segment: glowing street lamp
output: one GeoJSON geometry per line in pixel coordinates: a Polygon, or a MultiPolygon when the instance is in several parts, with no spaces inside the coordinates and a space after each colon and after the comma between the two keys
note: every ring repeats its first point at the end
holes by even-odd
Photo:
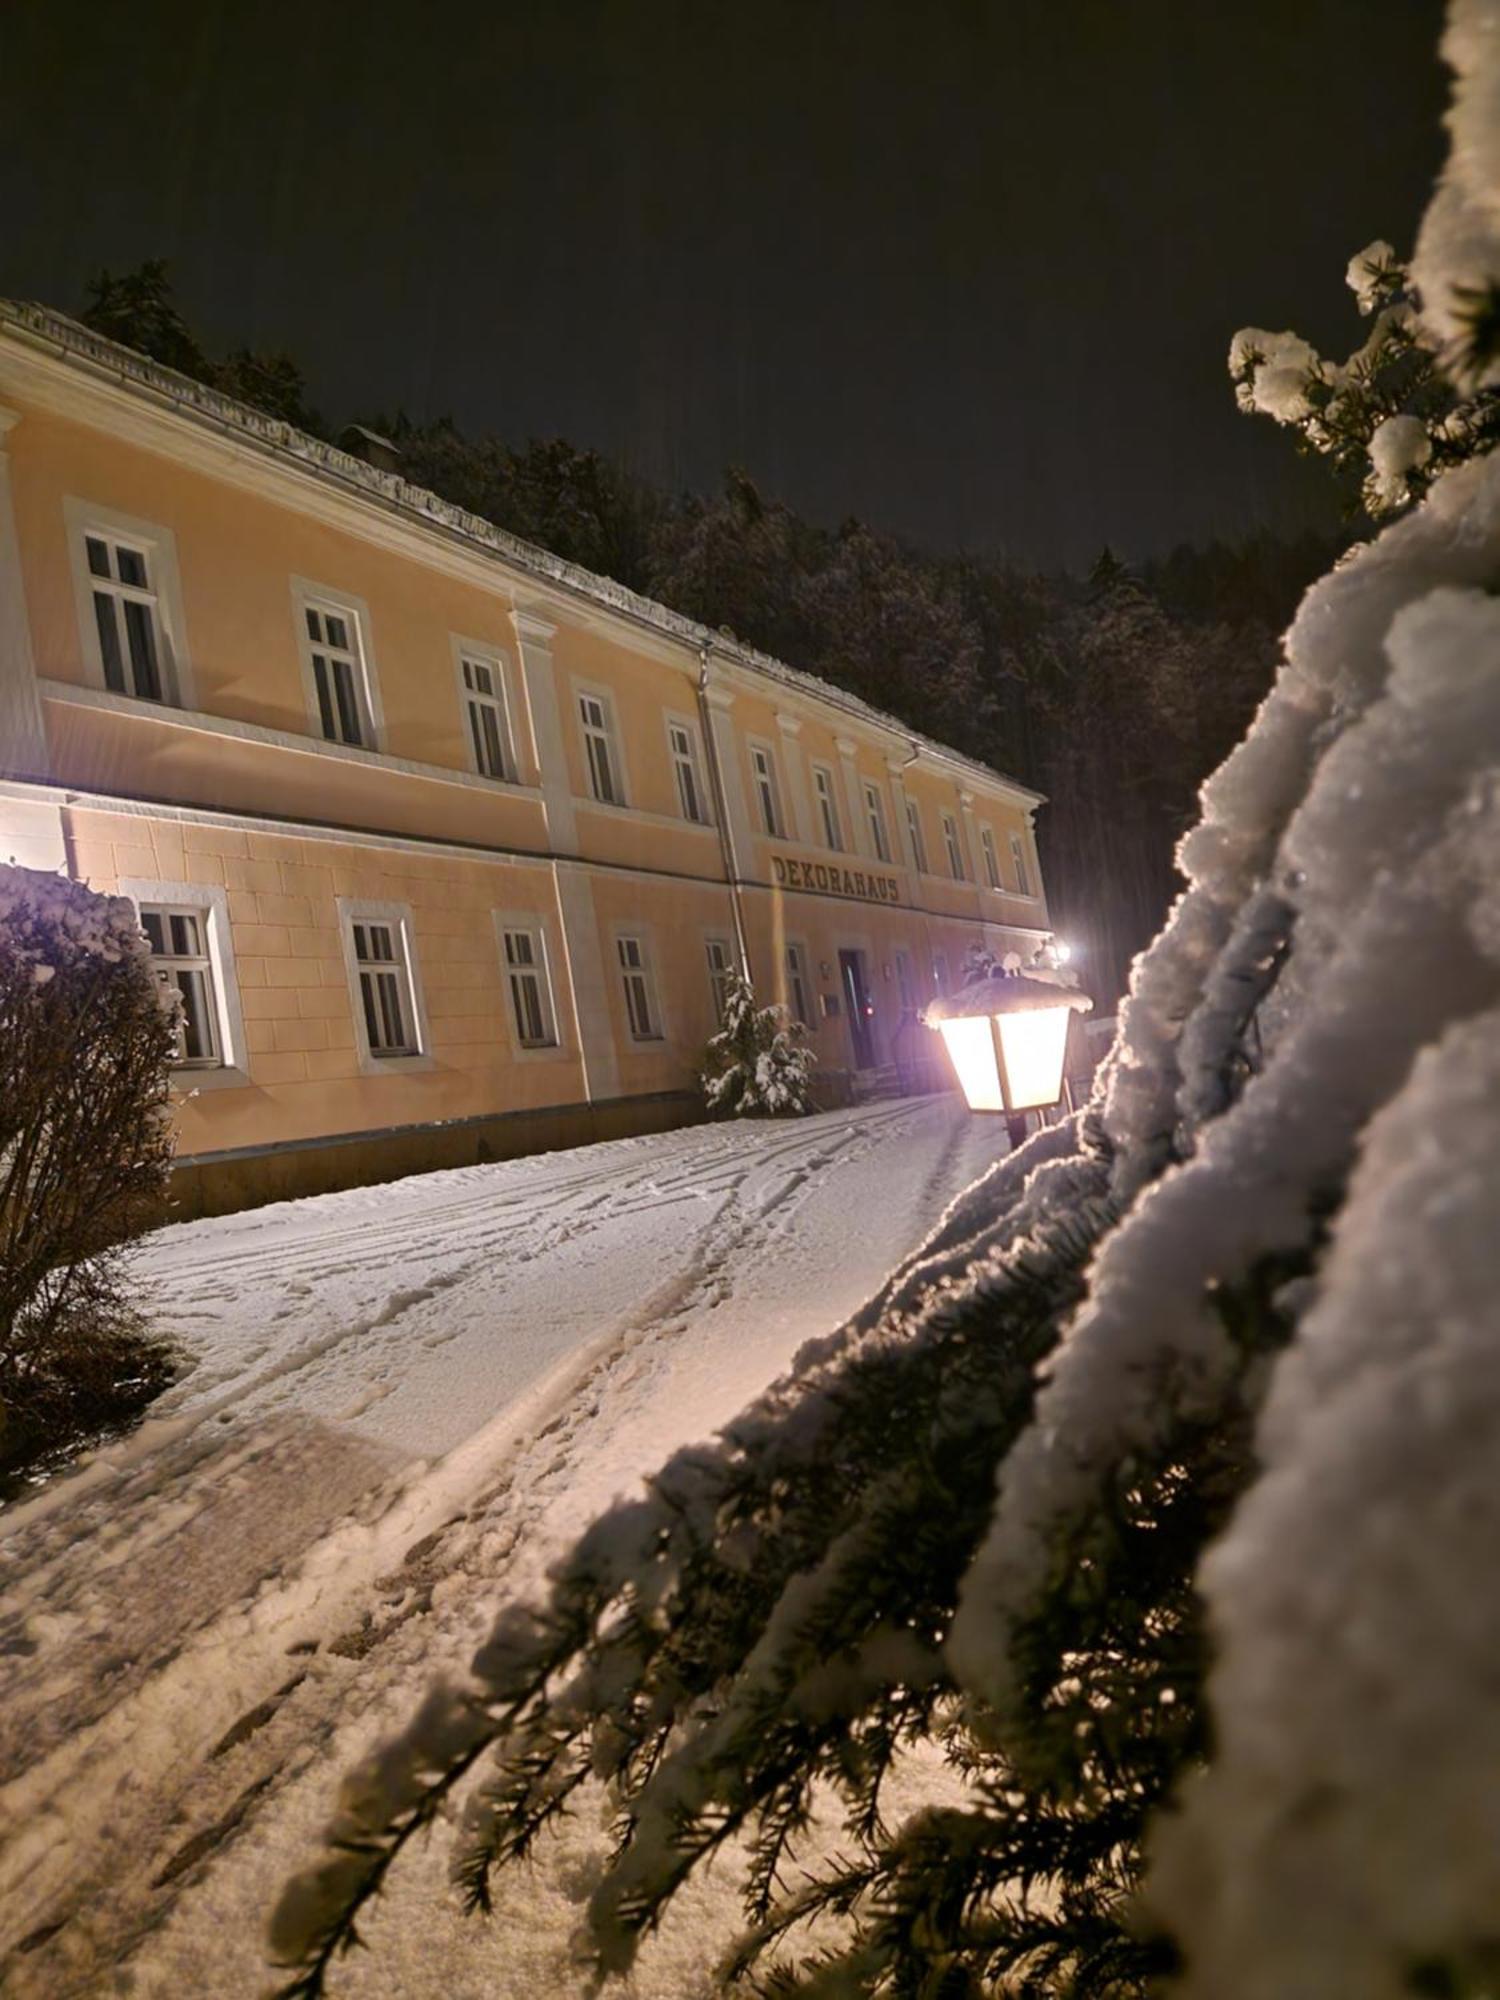
{"type": "Polygon", "coordinates": [[[933,1001],[923,1017],[939,1029],[970,1109],[1005,1113],[1013,1145],[1025,1137],[1025,1112],[1053,1107],[1061,1100],[1070,1013],[1090,1011],[1092,1002],[1085,994],[1053,977],[995,967],[978,974],[955,995],[933,1001]]]}

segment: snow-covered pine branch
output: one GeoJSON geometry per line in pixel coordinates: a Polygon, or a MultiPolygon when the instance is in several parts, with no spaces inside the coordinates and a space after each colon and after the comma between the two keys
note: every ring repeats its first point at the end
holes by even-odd
{"type": "MultiPolygon", "coordinates": [[[[605,1514],[561,1562],[543,1603],[504,1609],[465,1689],[450,1691],[349,1782],[337,1861],[287,1892],[273,1938],[310,1993],[396,1850],[488,1743],[495,1770],[470,1798],[456,1872],[471,1899],[595,1778],[614,1787],[619,1843],[589,1907],[599,1966],[620,1971],[686,1875],[734,1838],[748,1848],[748,1935],[727,1970],[759,1969],[783,1994],[1021,1991],[1140,1996],[1185,1964],[1180,1990],[1221,2000],[1488,1992],[1500,1871],[1494,1812],[1493,1412],[1499,1409],[1492,1210],[1500,1104],[1500,460],[1442,468],[1435,450],[1426,499],[1308,593],[1252,732],[1203,789],[1203,819],[1180,849],[1187,889],[1134,973],[1118,1040],[1085,1113],[1035,1140],[962,1199],[872,1309],[819,1343],[715,1442],[674,1456],[639,1499],[605,1514]],[[954,1784],[944,1804],[902,1813],[888,1780],[915,1743],[948,1757],[954,1784]],[[789,1863],[815,1806],[842,1803],[845,1851],[797,1878],[789,1863]],[[1152,1837],[1160,1852],[1147,1921],[1139,1899],[1152,1837]]],[[[1500,5],[1455,0],[1446,48],[1460,75],[1444,202],[1465,228],[1424,235],[1423,293],[1476,296],[1500,283],[1500,183],[1471,127],[1500,96],[1500,5]]]]}

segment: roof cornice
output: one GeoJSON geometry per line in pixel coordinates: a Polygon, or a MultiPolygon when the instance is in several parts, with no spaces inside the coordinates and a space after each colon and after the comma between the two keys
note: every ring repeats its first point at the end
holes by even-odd
{"type": "Polygon", "coordinates": [[[840,710],[886,738],[898,738],[920,759],[981,777],[1032,810],[1045,797],[991,767],[925,735],[840,688],[524,540],[437,495],[160,364],[39,303],[0,299],[0,334],[54,353],[75,368],[175,411],[416,525],[450,535],[535,583],[598,608],[746,674],[840,710]]]}

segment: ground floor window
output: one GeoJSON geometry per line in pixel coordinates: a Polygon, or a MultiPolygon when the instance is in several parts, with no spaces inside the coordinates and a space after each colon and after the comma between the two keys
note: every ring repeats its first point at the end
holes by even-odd
{"type": "Polygon", "coordinates": [[[722,1026],[727,1011],[729,983],[733,967],[729,942],[721,938],[711,938],[706,941],[707,965],[715,1019],[722,1026]]]}
{"type": "Polygon", "coordinates": [[[525,1048],[555,1047],[557,1040],[542,937],[536,928],[507,926],[502,929],[502,944],[513,1019],[519,1044],[525,1048]]]}
{"type": "Polygon", "coordinates": [[[620,935],[617,940],[617,950],[629,1026],[633,1040],[646,1041],[661,1039],[662,1032],[649,959],[644,940],[639,935],[620,935]]]}
{"type": "Polygon", "coordinates": [[[139,919],[148,939],[153,968],[162,987],[177,994],[180,1001],[175,1062],[180,1067],[218,1067],[222,1062],[218,1024],[219,1009],[214,967],[208,948],[206,913],[202,910],[157,904],[142,905],[139,919]]]}
{"type": "Polygon", "coordinates": [[[399,1057],[421,1054],[405,926],[397,920],[351,919],[351,932],[357,975],[361,1013],[369,1054],[376,1057],[399,1057]]]}
{"type": "Polygon", "coordinates": [[[799,942],[786,945],[785,957],[788,1005],[795,1020],[810,1028],[813,1024],[805,949],[799,942]]]}

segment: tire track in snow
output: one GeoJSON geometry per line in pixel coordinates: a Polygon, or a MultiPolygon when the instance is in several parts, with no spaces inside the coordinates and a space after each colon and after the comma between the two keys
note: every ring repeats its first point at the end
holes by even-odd
{"type": "MultiPolygon", "coordinates": [[[[529,1245],[532,1258],[658,1208],[690,1205],[694,1231],[689,1257],[564,1369],[530,1411],[530,1436],[516,1438],[512,1416],[495,1419],[492,1445],[477,1439],[466,1464],[364,1495],[359,1508],[235,1594],[198,1628],[105,1689],[93,1711],[63,1703],[43,1733],[51,1746],[41,1767],[0,1794],[0,1808],[41,1804],[44,1822],[19,1862],[0,1863],[3,1940],[38,1939],[9,1969],[18,1995],[94,1991],[104,1965],[122,1965],[229,1851],[266,1828],[327,1747],[381,1708],[401,1710],[428,1654],[462,1662],[508,1576],[536,1569],[539,1535],[572,1492],[582,1461],[608,1444],[611,1412],[630,1411],[669,1382],[671,1355],[710,1323],[744,1278],[796,1239],[798,1215],[839,1174],[925,1122],[922,1107],[880,1107],[840,1121],[780,1129],[737,1151],[716,1128],[663,1163],[647,1150],[641,1169],[601,1192],[597,1172],[574,1174],[529,1245]],[[102,1797],[109,1801],[108,1828],[92,1841],[86,1831],[102,1797]],[[149,1770],[150,1784],[131,1783],[137,1763],[149,1770]]],[[[203,1423],[176,1444],[185,1466],[140,1465],[132,1488],[95,1500],[94,1517],[125,1500],[116,1569],[135,1572],[134,1555],[172,1562],[188,1523],[152,1530],[150,1509],[171,1507],[173,1480],[244,1480],[249,1494],[277,1475],[279,1450],[296,1477],[290,1433],[253,1447],[203,1423]]],[[[405,1229],[381,1231],[382,1256],[426,1252],[422,1282],[386,1297],[385,1328],[424,1316],[494,1256],[494,1232],[477,1245],[471,1225],[484,1200],[464,1186],[440,1192],[405,1229]],[[444,1267],[445,1285],[434,1287],[432,1268],[457,1247],[468,1253],[444,1267]]],[[[68,1617],[67,1521],[60,1518],[42,1616],[68,1617]]],[[[352,1205],[344,1231],[315,1231],[320,1260],[350,1237],[369,1249],[370,1211],[352,1205]]],[[[942,1180],[958,1139],[950,1121],[923,1190],[942,1180]]],[[[265,1245],[260,1255],[285,1267],[289,1248],[265,1245]]],[[[173,1255],[174,1281],[183,1283],[189,1259],[173,1255]]]]}

